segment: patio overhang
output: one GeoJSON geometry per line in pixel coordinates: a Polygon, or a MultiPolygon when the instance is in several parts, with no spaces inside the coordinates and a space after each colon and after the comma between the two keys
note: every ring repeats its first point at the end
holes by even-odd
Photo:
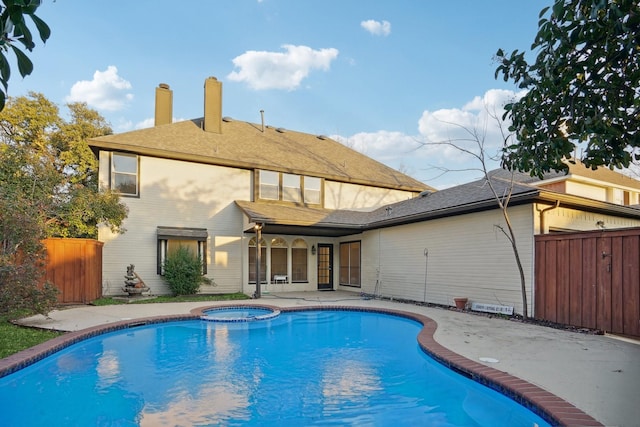
{"type": "Polygon", "coordinates": [[[250,224],[244,229],[244,233],[255,233],[254,224],[262,224],[262,233],[269,234],[295,235],[337,237],[357,234],[363,231],[363,221],[360,220],[362,213],[354,211],[341,211],[299,206],[287,206],[277,204],[235,201],[246,216],[250,224]]]}

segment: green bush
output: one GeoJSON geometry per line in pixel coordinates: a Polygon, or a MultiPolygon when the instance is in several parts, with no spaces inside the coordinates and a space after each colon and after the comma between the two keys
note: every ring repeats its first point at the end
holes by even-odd
{"type": "Polygon", "coordinates": [[[206,277],[202,275],[202,263],[198,256],[191,251],[186,247],[180,246],[175,252],[167,256],[164,266],[164,277],[174,295],[189,295],[196,294],[199,290],[201,283],[210,281],[206,277]]]}

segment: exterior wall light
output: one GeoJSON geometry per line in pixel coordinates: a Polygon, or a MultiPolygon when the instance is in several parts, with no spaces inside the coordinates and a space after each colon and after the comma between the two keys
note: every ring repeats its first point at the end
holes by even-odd
{"type": "Polygon", "coordinates": [[[312,255],[316,255],[316,249],[315,245],[312,245],[311,251],[312,255]]]}

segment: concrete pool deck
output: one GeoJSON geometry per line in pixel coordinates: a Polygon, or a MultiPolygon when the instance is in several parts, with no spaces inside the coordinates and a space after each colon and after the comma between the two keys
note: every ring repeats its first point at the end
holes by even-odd
{"type": "MultiPolygon", "coordinates": [[[[35,316],[20,320],[22,325],[65,331],[77,331],[140,318],[187,315],[199,308],[224,305],[253,304],[276,306],[283,308],[297,308],[313,306],[343,306],[402,311],[428,317],[438,324],[432,338],[441,346],[475,363],[510,374],[551,393],[570,403],[606,426],[638,426],[640,422],[640,342],[608,336],[577,333],[513,321],[434,307],[428,307],[385,300],[366,299],[355,293],[338,291],[334,292],[317,292],[266,294],[258,300],[148,304],[101,306],[85,306],[56,310],[50,313],[50,317],[35,316]]],[[[576,420],[575,425],[592,425],[576,420]]]]}

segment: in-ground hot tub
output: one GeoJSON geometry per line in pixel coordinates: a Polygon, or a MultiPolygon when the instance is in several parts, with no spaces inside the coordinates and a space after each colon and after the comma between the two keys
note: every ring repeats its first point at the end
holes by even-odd
{"type": "Polygon", "coordinates": [[[217,308],[207,309],[201,317],[202,320],[218,322],[247,322],[265,320],[276,318],[280,315],[280,311],[272,308],[260,306],[244,306],[229,307],[229,306],[217,308]]]}

